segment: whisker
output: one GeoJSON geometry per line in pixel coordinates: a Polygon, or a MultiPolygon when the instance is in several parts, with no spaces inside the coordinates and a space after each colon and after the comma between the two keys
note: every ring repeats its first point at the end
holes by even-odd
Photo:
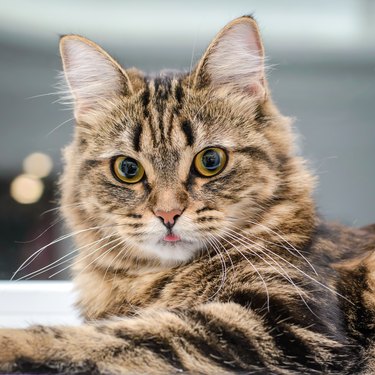
{"type": "MultiPolygon", "coordinates": [[[[118,255],[122,254],[122,256],[120,260],[120,264],[124,259],[127,255],[128,255],[130,251],[133,247],[128,245],[128,247],[126,248],[121,249],[119,253],[115,258],[117,258],[118,255]]],[[[116,268],[115,271],[113,278],[111,280],[111,287],[110,294],[111,294],[113,289],[115,285],[115,281],[118,273],[119,268],[116,268]]],[[[104,280],[105,275],[104,275],[102,283],[104,280]]],[[[111,263],[112,265],[112,262],[111,263]]]]}
{"type": "Polygon", "coordinates": [[[44,246],[36,251],[31,255],[19,266],[10,279],[10,281],[14,280],[15,276],[23,269],[33,262],[44,250],[53,245],[57,243],[72,237],[78,234],[79,234],[93,230],[101,229],[110,228],[117,226],[118,225],[109,225],[105,226],[98,226],[84,229],[61,236],[55,240],[44,246]]]}
{"type": "Polygon", "coordinates": [[[36,237],[31,240],[25,241],[15,241],[15,243],[20,244],[28,244],[33,242],[37,240],[42,237],[45,233],[57,224],[61,222],[64,219],[62,218],[58,218],[50,225],[36,237]]]}
{"type": "MultiPolygon", "coordinates": [[[[72,254],[90,246],[96,245],[98,243],[113,236],[114,235],[111,235],[101,239],[85,245],[77,249],[75,249],[69,253],[63,256],[57,260],[53,262],[48,265],[43,267],[28,274],[19,278],[14,281],[19,281],[25,279],[32,278],[49,271],[66,263],[69,262],[75,258],[75,255],[70,258],[65,260],[62,260],[72,254]]],[[[95,250],[95,251],[99,250],[107,245],[107,243],[103,245],[100,248],[95,250]]],[[[86,257],[82,258],[83,259],[86,257]]]]}
{"type": "Polygon", "coordinates": [[[316,283],[325,289],[353,304],[351,301],[350,301],[344,296],[318,280],[314,278],[302,270],[298,267],[270,249],[260,244],[255,242],[239,233],[229,228],[226,229],[229,230],[233,232],[235,236],[239,236],[243,238],[247,241],[250,241],[252,244],[262,248],[263,249],[268,252],[275,256],[284,262],[310,280],[316,283]]]}
{"type": "MultiPolygon", "coordinates": [[[[283,241],[286,243],[303,258],[308,264],[316,275],[318,276],[318,274],[314,267],[308,259],[297,249],[288,241],[282,236],[277,232],[270,228],[262,224],[256,222],[250,221],[252,220],[248,220],[246,221],[254,225],[257,225],[267,230],[276,235],[283,241]]],[[[286,246],[285,249],[292,253],[286,246]]]]}
{"type": "Polygon", "coordinates": [[[42,94],[39,94],[32,96],[24,98],[27,100],[39,98],[49,96],[55,96],[59,95],[59,93],[55,91],[55,92],[46,93],[42,94]]]}
{"type": "MultiPolygon", "coordinates": [[[[117,239],[118,242],[113,246],[108,249],[102,253],[99,257],[96,258],[84,267],[79,273],[80,274],[85,270],[91,265],[95,262],[102,258],[106,255],[116,247],[124,243],[124,239],[118,238],[120,239],[117,239]]],[[[59,273],[63,271],[64,270],[61,270],[56,273],[50,276],[51,277],[52,277],[59,273]]],[[[109,242],[112,243],[116,241],[116,240],[109,242]]],[[[108,245],[109,243],[105,244],[108,245]]],[[[83,259],[86,257],[82,258],[83,259]]]]}
{"type": "Polygon", "coordinates": [[[213,101],[213,99],[211,96],[207,101],[203,103],[203,104],[198,110],[195,114],[194,117],[192,121],[194,122],[201,111],[202,109],[203,111],[204,107],[212,101],[213,101]]]}
{"type": "MultiPolygon", "coordinates": [[[[213,244],[209,238],[206,238],[207,241],[218,256],[220,261],[222,270],[221,275],[221,282],[219,286],[219,287],[214,294],[209,297],[209,299],[213,299],[219,292],[221,290],[225,283],[226,277],[226,266],[224,258],[219,249],[213,244]]],[[[209,251],[206,245],[208,253],[209,251]]]]}
{"type": "Polygon", "coordinates": [[[211,238],[216,244],[222,248],[228,257],[231,264],[231,268],[234,269],[235,266],[234,265],[229,253],[223,244],[219,243],[221,242],[217,240],[214,235],[210,234],[211,238]]]}
{"type": "Polygon", "coordinates": [[[241,252],[237,246],[229,241],[224,237],[220,235],[218,235],[221,239],[227,242],[227,243],[235,248],[248,262],[260,278],[261,279],[266,291],[267,299],[267,310],[269,311],[270,306],[269,304],[270,300],[269,291],[266,283],[265,280],[259,271],[249,259],[241,252]]]}
{"type": "Polygon", "coordinates": [[[62,126],[71,121],[75,119],[73,116],[72,118],[70,118],[64,121],[60,124],[54,128],[46,134],[46,137],[48,137],[52,134],[58,129],[62,126]]]}
{"type": "Polygon", "coordinates": [[[41,213],[40,216],[42,216],[48,213],[59,210],[64,207],[69,207],[82,206],[86,205],[83,203],[75,203],[77,204],[73,204],[63,205],[49,209],[41,213]]]}
{"type": "MultiPolygon", "coordinates": [[[[303,295],[304,293],[306,296],[306,292],[302,290],[299,288],[288,274],[286,270],[274,259],[269,255],[262,250],[260,249],[258,244],[254,242],[253,245],[257,247],[259,247],[256,249],[266,256],[271,259],[272,262],[276,264],[279,268],[280,270],[277,269],[263,258],[259,257],[264,261],[292,285],[296,290],[301,299],[306,306],[312,314],[316,316],[316,315],[312,310],[305,299],[303,295]]],[[[231,239],[232,238],[237,241],[243,244],[251,253],[252,254],[257,256],[257,252],[255,252],[249,247],[248,247],[247,243],[244,243],[244,240],[240,240],[236,237],[232,235],[231,239]]]]}
{"type": "MultiPolygon", "coordinates": [[[[128,244],[126,248],[122,248],[118,253],[111,261],[110,263],[106,268],[105,272],[103,276],[101,285],[102,285],[111,266],[122,253],[121,262],[128,253],[129,255],[130,250],[135,247],[128,244]]],[[[118,244],[117,246],[124,244],[126,239],[124,238],[122,242],[123,243],[118,244]]],[[[116,277],[118,269],[117,267],[116,269],[114,278],[115,277],[116,277]]],[[[112,283],[111,290],[112,292],[113,286],[113,285],[112,283]]],[[[112,282],[114,279],[113,277],[112,282]]]]}

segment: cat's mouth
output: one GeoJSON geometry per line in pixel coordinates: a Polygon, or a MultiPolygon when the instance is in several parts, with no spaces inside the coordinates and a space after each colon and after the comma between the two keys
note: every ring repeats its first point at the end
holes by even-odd
{"type": "Polygon", "coordinates": [[[168,231],[164,230],[155,232],[150,231],[149,236],[141,239],[142,243],[140,248],[145,254],[150,256],[153,260],[157,256],[162,262],[171,262],[175,264],[179,262],[185,262],[193,258],[200,249],[201,243],[196,237],[196,233],[179,229],[173,230],[169,229],[168,231]]]}
{"type": "Polygon", "coordinates": [[[171,232],[172,233],[169,233],[163,237],[163,241],[168,242],[173,242],[171,243],[181,241],[181,237],[180,236],[175,234],[171,232]]]}

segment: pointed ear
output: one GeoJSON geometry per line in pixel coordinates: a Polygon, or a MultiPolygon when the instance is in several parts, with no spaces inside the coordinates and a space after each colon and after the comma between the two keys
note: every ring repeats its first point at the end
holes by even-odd
{"type": "Polygon", "coordinates": [[[74,112],[77,119],[93,111],[98,110],[108,102],[121,95],[129,95],[132,91],[131,83],[126,73],[117,62],[113,59],[102,49],[99,46],[87,39],[76,35],[68,35],[62,37],[60,41],[60,51],[62,59],[65,76],[71,93],[74,99],[74,112]]]}
{"type": "Polygon", "coordinates": [[[265,100],[266,94],[264,58],[264,51],[259,32],[258,27],[254,19],[249,16],[244,16],[231,22],[220,31],[211,43],[199,63],[195,71],[194,81],[196,89],[228,87],[229,90],[244,93],[255,97],[261,101],[265,100]]]}

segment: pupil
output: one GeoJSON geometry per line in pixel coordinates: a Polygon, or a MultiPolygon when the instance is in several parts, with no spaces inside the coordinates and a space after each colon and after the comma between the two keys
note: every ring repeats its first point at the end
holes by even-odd
{"type": "Polygon", "coordinates": [[[203,165],[206,169],[211,171],[216,169],[220,166],[220,162],[221,162],[220,156],[216,151],[212,150],[209,150],[205,152],[202,157],[202,163],[203,165]]]}
{"type": "Polygon", "coordinates": [[[122,162],[120,168],[125,177],[130,178],[134,177],[137,175],[138,171],[138,166],[137,162],[134,159],[128,158],[123,161],[122,162]]]}

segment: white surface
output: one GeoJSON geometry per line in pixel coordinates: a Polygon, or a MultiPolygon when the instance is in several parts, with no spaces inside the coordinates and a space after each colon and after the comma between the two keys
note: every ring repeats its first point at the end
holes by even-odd
{"type": "Polygon", "coordinates": [[[58,325],[63,324],[76,325],[80,323],[78,314],[74,307],[75,296],[73,290],[73,285],[71,282],[59,281],[28,281],[20,282],[0,281],[0,327],[25,327],[31,324],[49,324],[58,325]]]}

